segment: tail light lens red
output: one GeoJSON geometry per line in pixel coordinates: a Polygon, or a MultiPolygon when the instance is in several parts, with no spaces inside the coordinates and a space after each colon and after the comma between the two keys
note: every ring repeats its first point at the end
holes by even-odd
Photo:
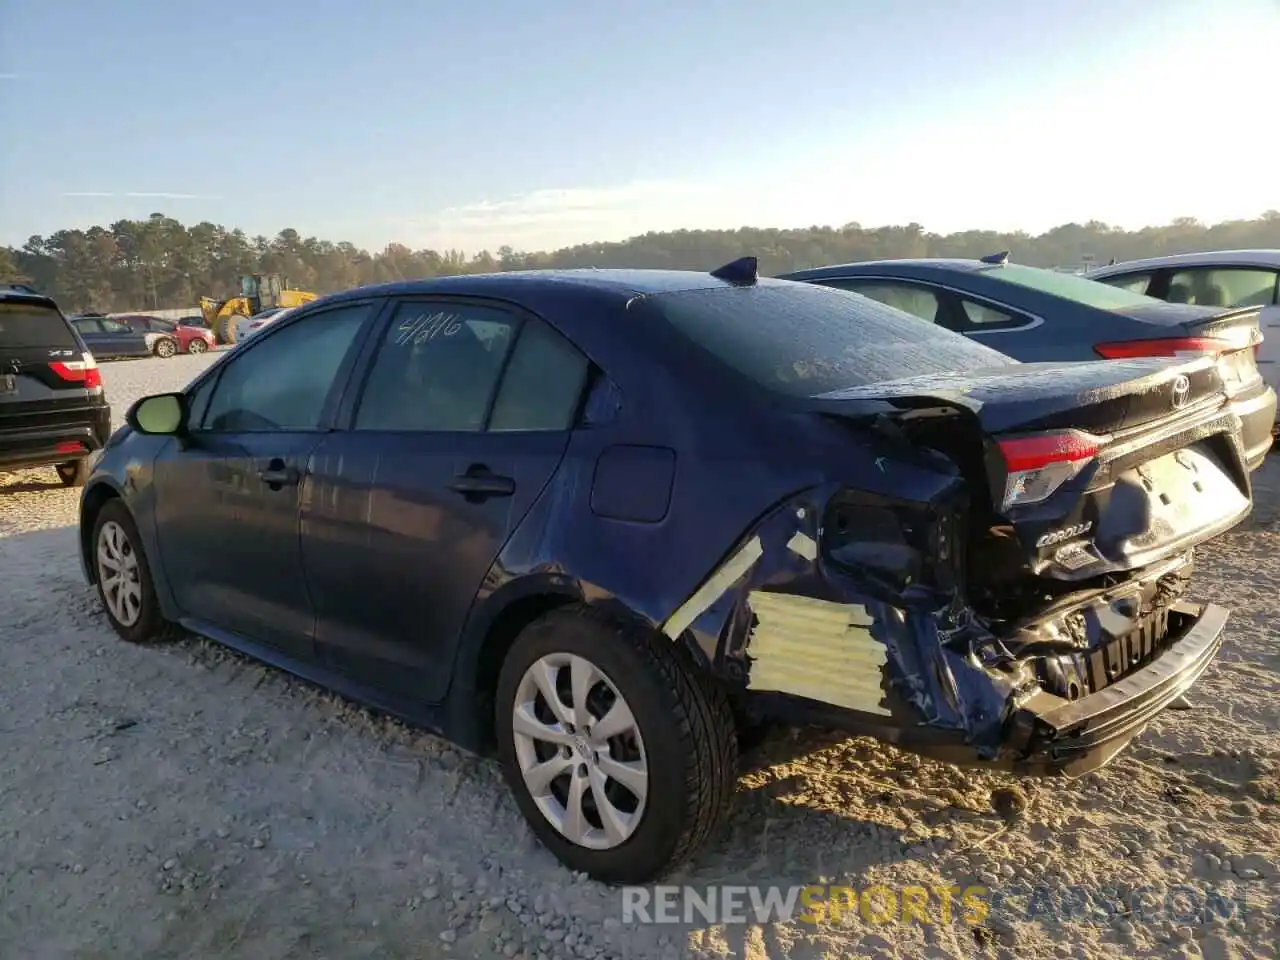
{"type": "Polygon", "coordinates": [[[1079,474],[1096,455],[1104,441],[1100,438],[1077,429],[999,440],[998,444],[1007,472],[1002,508],[1006,510],[1012,507],[1043,502],[1065,483],[1079,474]]]}
{"type": "Polygon", "coordinates": [[[50,362],[49,366],[55,374],[65,381],[80,383],[87,389],[100,389],[102,385],[101,373],[94,358],[90,354],[84,353],[79,361],[66,361],[50,362]]]}
{"type": "Polygon", "coordinates": [[[1094,350],[1102,357],[1108,359],[1126,359],[1148,357],[1167,357],[1217,355],[1243,348],[1245,344],[1225,339],[1202,337],[1173,338],[1096,344],[1094,350]]]}

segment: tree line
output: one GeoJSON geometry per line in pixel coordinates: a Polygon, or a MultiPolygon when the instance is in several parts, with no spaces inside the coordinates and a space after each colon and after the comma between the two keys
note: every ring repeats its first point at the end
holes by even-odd
{"type": "Polygon", "coordinates": [[[756,255],[766,276],[810,266],[882,258],[921,257],[977,257],[1008,249],[1016,262],[1041,266],[1077,266],[1088,256],[1100,263],[1197,250],[1280,247],[1280,211],[1271,210],[1257,218],[1208,225],[1183,217],[1167,225],[1128,231],[1096,221],[1064,224],[1040,235],[973,230],[943,235],[927,232],[916,222],[903,226],[864,227],[857,223],[793,229],[753,228],[651,232],[620,242],[583,244],[547,252],[520,252],[506,246],[469,255],[459,250],[414,250],[396,242],[373,254],[348,242],[321,240],[284,228],[272,239],[207,222],[189,226],[158,212],[143,220],[120,220],[108,226],[60,230],[48,236],[32,236],[21,248],[0,246],[0,282],[25,282],[53,295],[67,311],[179,308],[195,305],[201,295],[230,296],[237,290],[237,276],[250,273],[281,273],[294,288],[326,293],[366,284],[450,274],[542,268],[611,267],[710,269],[744,255],[756,255]]]}

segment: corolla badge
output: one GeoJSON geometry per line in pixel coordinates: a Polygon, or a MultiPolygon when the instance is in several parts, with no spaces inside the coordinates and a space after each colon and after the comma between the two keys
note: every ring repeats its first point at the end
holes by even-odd
{"type": "Polygon", "coordinates": [[[1042,549],[1085,534],[1094,527],[1092,520],[1044,533],[1036,542],[1036,549],[1042,549]]]}
{"type": "Polygon", "coordinates": [[[1190,383],[1189,378],[1185,375],[1180,375],[1173,381],[1172,394],[1172,405],[1173,409],[1178,410],[1186,406],[1189,400],[1190,394],[1190,383]]]}

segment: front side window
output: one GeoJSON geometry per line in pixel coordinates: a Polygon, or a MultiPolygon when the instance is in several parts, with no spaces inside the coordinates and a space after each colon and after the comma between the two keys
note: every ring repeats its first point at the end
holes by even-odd
{"type": "Polygon", "coordinates": [[[1138,273],[1102,278],[1098,278],[1100,282],[1136,294],[1145,294],[1151,283],[1151,273],[1138,273]]]}
{"type": "Polygon", "coordinates": [[[355,430],[476,432],[483,430],[491,399],[521,320],[503,309],[483,305],[436,301],[410,301],[402,303],[393,315],[363,389],[353,424],[355,430]]]}
{"type": "Polygon", "coordinates": [[[1270,305],[1275,301],[1277,274],[1273,270],[1246,268],[1197,268],[1178,271],[1171,276],[1168,297],[1171,301],[1218,307],[1240,307],[1270,305]]]}
{"type": "Polygon", "coordinates": [[[942,312],[941,301],[936,293],[924,287],[913,284],[895,283],[877,280],[838,280],[824,282],[829,286],[849,290],[932,323],[940,322],[942,312]]]}
{"type": "Polygon", "coordinates": [[[218,432],[308,431],[317,429],[336,376],[370,310],[369,304],[356,304],[321,311],[282,328],[245,347],[243,352],[228,361],[210,397],[202,429],[218,432]]]}
{"type": "Polygon", "coordinates": [[[123,322],[109,319],[103,319],[98,321],[101,325],[102,329],[109,333],[129,333],[133,332],[133,328],[128,324],[123,322]]]}

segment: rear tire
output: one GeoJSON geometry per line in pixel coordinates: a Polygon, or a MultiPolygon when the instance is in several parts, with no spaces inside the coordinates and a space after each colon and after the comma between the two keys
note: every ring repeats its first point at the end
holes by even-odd
{"type": "Polygon", "coordinates": [[[198,338],[192,338],[188,345],[187,350],[188,354],[202,354],[208,350],[208,345],[205,340],[198,338]]]}
{"type": "Polygon", "coordinates": [[[737,778],[737,743],[732,712],[723,690],[681,657],[673,642],[640,625],[619,623],[591,607],[577,606],[554,610],[528,625],[515,640],[502,665],[497,687],[495,719],[499,758],[515,800],[541,842],[566,866],[607,883],[646,883],[670,872],[703,845],[726,814],[737,778]],[[551,706],[548,690],[560,703],[551,706]]]}
{"type": "Polygon", "coordinates": [[[98,595],[112,627],[121,638],[132,643],[155,643],[172,639],[180,633],[177,627],[164,619],[157,599],[150,569],[136,525],[127,507],[117,498],[104,503],[95,521],[91,541],[91,556],[98,595]]]}
{"type": "Polygon", "coordinates": [[[84,487],[89,471],[88,458],[80,458],[80,459],[57,464],[55,468],[59,478],[63,485],[69,487],[84,487]]]}
{"type": "Polygon", "coordinates": [[[172,338],[164,337],[156,341],[152,351],[157,357],[165,359],[172,358],[178,351],[177,343],[172,338]]]}

